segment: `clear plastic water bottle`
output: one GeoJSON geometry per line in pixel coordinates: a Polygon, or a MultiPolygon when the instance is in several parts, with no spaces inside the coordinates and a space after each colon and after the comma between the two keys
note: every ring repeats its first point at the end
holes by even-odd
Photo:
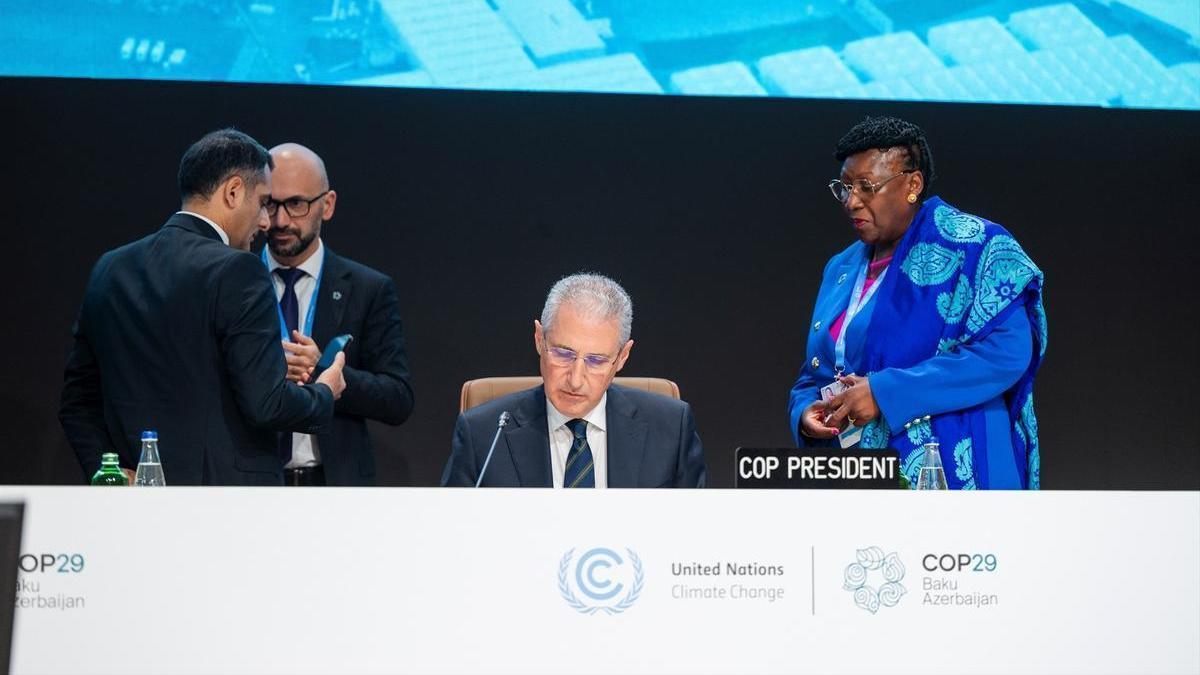
{"type": "Polygon", "coordinates": [[[147,430],[142,432],[141,439],[142,449],[136,472],[135,481],[135,486],[165,486],[166,484],[158,450],[158,438],[155,430],[147,430]]]}
{"type": "Polygon", "coordinates": [[[941,460],[939,443],[936,438],[932,438],[924,444],[924,454],[916,490],[944,490],[948,489],[945,472],[941,460]]]}

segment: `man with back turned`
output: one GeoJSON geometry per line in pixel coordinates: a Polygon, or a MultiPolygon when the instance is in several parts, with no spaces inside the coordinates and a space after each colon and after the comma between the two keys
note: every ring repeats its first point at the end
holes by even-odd
{"type": "Polygon", "coordinates": [[[204,136],[185,152],[178,171],[182,206],[157,232],[104,254],[92,271],[73,331],[74,343],[66,366],[59,418],[86,476],[98,469],[101,452],[116,451],[126,471],[138,463],[141,430],[158,430],[163,471],[168,484],[277,485],[283,482],[283,462],[278,452],[277,431],[317,432],[330,422],[335,402],[345,387],[341,356],[310,385],[300,386],[287,380],[285,359],[279,337],[278,311],[270,281],[260,260],[247,251],[256,231],[267,229],[272,160],[265,148],[245,134],[227,128],[204,136]]]}

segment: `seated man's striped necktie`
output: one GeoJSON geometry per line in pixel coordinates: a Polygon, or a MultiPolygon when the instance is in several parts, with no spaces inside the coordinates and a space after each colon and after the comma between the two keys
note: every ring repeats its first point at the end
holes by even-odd
{"type": "Polygon", "coordinates": [[[567,457],[563,483],[564,488],[595,488],[595,483],[593,458],[587,439],[587,421],[582,419],[573,419],[566,423],[573,435],[573,443],[567,457]]]}

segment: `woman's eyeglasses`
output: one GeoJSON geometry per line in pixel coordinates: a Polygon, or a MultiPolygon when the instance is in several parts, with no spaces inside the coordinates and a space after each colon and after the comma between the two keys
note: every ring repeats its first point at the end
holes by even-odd
{"type": "Polygon", "coordinates": [[[828,184],[832,194],[839,202],[844,203],[848,200],[853,192],[857,191],[861,199],[868,200],[874,196],[882,187],[899,176],[917,171],[917,169],[906,169],[881,181],[873,183],[864,179],[855,180],[848,183],[835,178],[828,184]]]}

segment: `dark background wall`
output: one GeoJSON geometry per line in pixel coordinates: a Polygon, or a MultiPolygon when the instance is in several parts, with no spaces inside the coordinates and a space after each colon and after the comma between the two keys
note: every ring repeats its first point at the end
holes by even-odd
{"type": "Polygon", "coordinates": [[[830,153],[837,138],[865,114],[894,113],[925,126],[941,176],[933,191],[958,206],[1006,225],[1045,272],[1051,346],[1036,389],[1046,488],[1199,488],[1200,416],[1196,414],[1198,304],[1191,294],[1197,261],[1196,168],[1198,113],[1184,112],[873,102],[471,92],[81,80],[0,79],[5,141],[0,173],[5,261],[0,268],[0,353],[7,355],[0,395],[0,483],[69,483],[83,480],[55,416],[70,327],[90,267],[102,252],[154,230],[179,206],[174,176],[183,149],[208,130],[233,124],[269,146],[289,139],[305,143],[324,156],[340,198],[338,212],[323,233],[329,247],[394,276],[399,287],[418,406],[402,428],[373,426],[382,485],[435,485],[445,460],[462,381],[476,376],[537,373],[531,326],[552,281],[575,270],[596,270],[619,278],[635,299],[634,352],[623,374],[670,376],[695,408],[714,487],[731,487],[735,447],[789,445],[785,397],[797,371],[822,264],[853,238],[825,185],[839,170],[830,153]]]}

